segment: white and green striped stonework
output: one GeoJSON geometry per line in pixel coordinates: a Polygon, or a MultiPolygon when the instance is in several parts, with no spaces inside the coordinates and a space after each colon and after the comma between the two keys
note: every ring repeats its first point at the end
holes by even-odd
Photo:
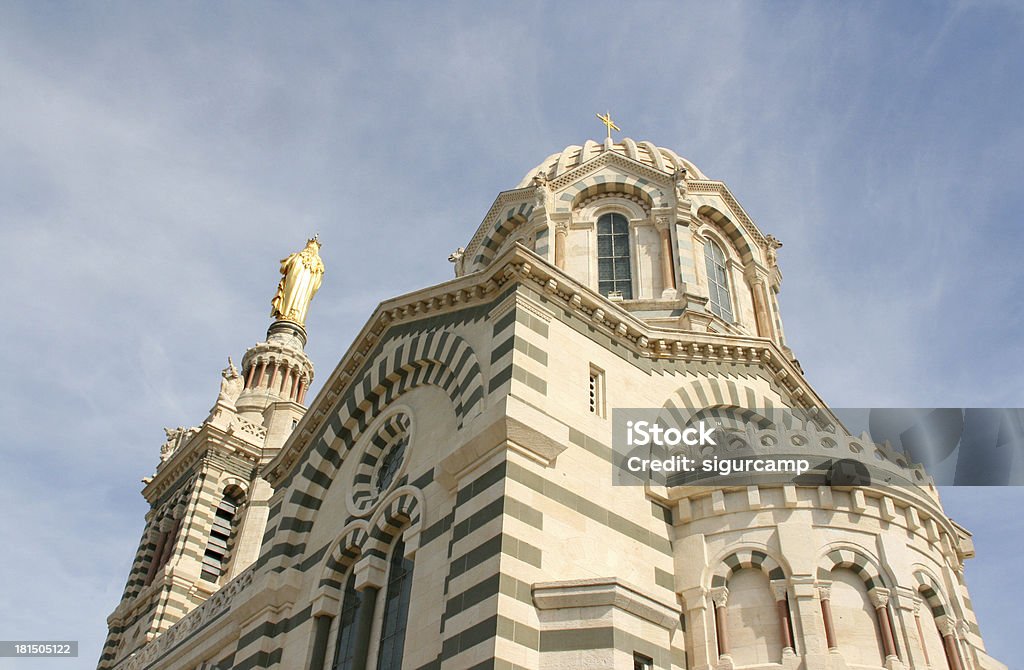
{"type": "MultiPolygon", "coordinates": [[[[270,339],[242,359],[246,389],[233,407],[227,402],[164,462],[144,492],[154,509],[122,602],[112,616],[101,669],[364,668],[420,670],[613,668],[627,670],[918,668],[972,670],[1006,667],[987,656],[963,580],[963,561],[974,554],[969,533],[945,517],[933,485],[893,488],[774,485],[718,487],[613,486],[612,408],[815,408],[828,413],[784,341],[776,296],[781,284],[773,239],[762,234],[724,186],[666,148],[625,140],[571,147],[552,156],[498,198],[456,264],[456,279],[379,304],[308,408],[294,389],[307,388],[313,372],[297,340],[270,339]],[[633,300],[600,294],[596,221],[610,212],[628,218],[633,300]],[[239,505],[218,581],[203,580],[215,518],[227,492],[239,505]],[[724,250],[733,321],[727,322],[710,310],[704,244],[724,250]],[[150,572],[159,540],[179,525],[169,559],[150,572]]],[[[892,452],[849,435],[831,441],[850,458],[897,458],[892,452]]],[[[815,432],[786,427],[782,437],[805,440],[815,432]]]]}

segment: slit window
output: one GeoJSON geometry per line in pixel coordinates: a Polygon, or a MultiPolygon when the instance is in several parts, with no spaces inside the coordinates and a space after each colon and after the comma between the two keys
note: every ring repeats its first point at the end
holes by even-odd
{"type": "Polygon", "coordinates": [[[603,371],[592,365],[589,372],[588,392],[589,410],[590,413],[603,418],[605,415],[605,405],[604,390],[605,384],[603,371]]]}

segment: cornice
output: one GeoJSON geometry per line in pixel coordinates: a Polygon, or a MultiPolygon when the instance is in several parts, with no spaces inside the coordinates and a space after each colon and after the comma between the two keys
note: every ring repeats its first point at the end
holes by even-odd
{"type": "Polygon", "coordinates": [[[314,373],[314,366],[304,351],[275,342],[269,341],[263,341],[255,344],[246,351],[242,358],[241,365],[243,370],[248,368],[255,358],[255,362],[265,361],[276,362],[282,357],[290,362],[297,361],[301,364],[303,374],[311,379],[314,373]]]}
{"type": "Polygon", "coordinates": [[[757,227],[749,216],[735,198],[724,182],[713,180],[693,180],[687,182],[687,189],[689,194],[708,194],[720,196],[746,231],[753,237],[763,249],[767,249],[768,243],[764,235],[757,227]]]}
{"type": "Polygon", "coordinates": [[[151,503],[160,499],[175,482],[194,467],[211,449],[226,455],[240,457],[256,466],[259,462],[262,449],[262,440],[259,436],[259,429],[265,439],[266,430],[235,415],[226,430],[208,422],[203,424],[195,435],[184,445],[176,450],[169,459],[160,465],[153,477],[142,479],[145,484],[142,494],[151,503]],[[254,440],[260,440],[258,445],[254,440]]]}
{"type": "Polygon", "coordinates": [[[662,601],[638,588],[615,577],[598,578],[536,583],[532,589],[533,601],[538,610],[576,609],[590,607],[604,607],[611,606],[669,630],[673,630],[679,625],[680,609],[678,605],[662,601]]]}
{"type": "MultiPolygon", "coordinates": [[[[604,151],[598,156],[568,170],[546,184],[551,193],[556,193],[602,168],[613,165],[623,168],[636,175],[657,183],[663,189],[674,189],[673,173],[662,171],[616,152],[604,151]]],[[[532,199],[537,186],[529,186],[522,188],[504,191],[497,196],[465,250],[466,257],[472,259],[488,233],[492,228],[501,209],[510,204],[532,199]]],[[[668,203],[653,203],[653,206],[664,205],[668,203]]]]}
{"type": "Polygon", "coordinates": [[[357,336],[277,455],[265,468],[264,475],[275,487],[286,477],[295,461],[310,443],[322,421],[338,399],[356,379],[355,375],[391,326],[454,312],[491,300],[510,283],[519,283],[537,290],[640,356],[654,360],[743,362],[759,364],[781,388],[785,389],[798,407],[821,410],[838,422],[798,369],[775,342],[767,338],[730,334],[706,333],[652,326],[580,283],[522,245],[517,244],[482,270],[438,285],[391,299],[380,304],[357,336]]]}
{"type": "Polygon", "coordinates": [[[471,259],[479,247],[501,209],[510,204],[533,198],[535,185],[522,188],[503,191],[498,194],[466,248],[464,257],[471,259]]]}
{"type": "Polygon", "coordinates": [[[570,169],[548,182],[550,187],[554,192],[558,192],[601,168],[614,165],[630,170],[640,176],[658,182],[661,187],[675,187],[671,172],[663,171],[630,158],[616,152],[605,151],[598,156],[570,169]]]}

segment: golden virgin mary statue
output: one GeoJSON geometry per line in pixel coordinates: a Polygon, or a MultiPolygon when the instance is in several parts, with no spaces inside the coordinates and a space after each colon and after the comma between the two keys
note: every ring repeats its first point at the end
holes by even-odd
{"type": "Polygon", "coordinates": [[[321,285],[324,269],[324,265],[318,253],[321,245],[317,235],[308,240],[306,247],[282,260],[280,270],[282,276],[273,299],[271,316],[278,320],[289,321],[304,326],[309,304],[321,285]]]}

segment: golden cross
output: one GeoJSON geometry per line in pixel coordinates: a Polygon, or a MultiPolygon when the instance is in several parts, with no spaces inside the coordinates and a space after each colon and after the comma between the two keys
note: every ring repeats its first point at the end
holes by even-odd
{"type": "Polygon", "coordinates": [[[596,114],[597,118],[599,118],[606,127],[607,129],[607,137],[611,139],[612,130],[621,131],[621,129],[611,120],[610,113],[606,111],[605,115],[596,114]]]}

